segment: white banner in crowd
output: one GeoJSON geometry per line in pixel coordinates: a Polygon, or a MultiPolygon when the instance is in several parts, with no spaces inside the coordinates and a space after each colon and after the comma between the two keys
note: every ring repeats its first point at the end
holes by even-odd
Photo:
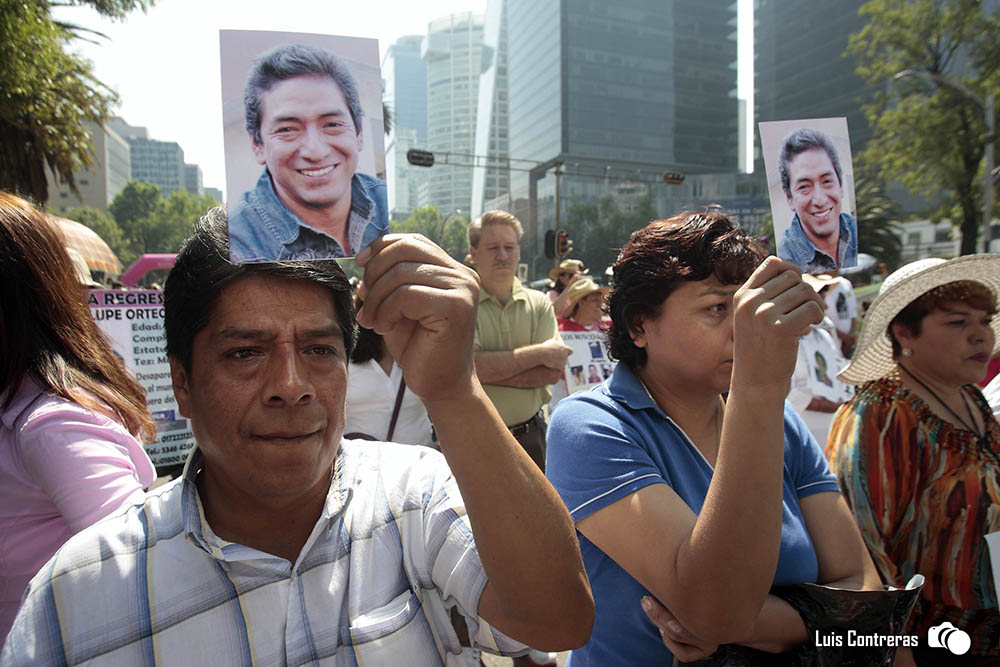
{"type": "Polygon", "coordinates": [[[572,352],[568,357],[564,374],[564,380],[551,387],[552,398],[549,409],[554,409],[559,400],[571,394],[594,387],[609,377],[616,363],[608,358],[604,332],[594,331],[572,332],[564,331],[559,333],[564,344],[572,348],[572,352]]]}
{"type": "Polygon", "coordinates": [[[146,450],[157,469],[183,463],[195,440],[188,421],[180,415],[172,390],[170,370],[165,348],[163,293],[159,290],[89,290],[89,303],[92,315],[101,329],[110,337],[113,350],[122,360],[129,371],[146,390],[147,404],[156,423],[157,435],[155,442],[146,445],[146,450]]]}

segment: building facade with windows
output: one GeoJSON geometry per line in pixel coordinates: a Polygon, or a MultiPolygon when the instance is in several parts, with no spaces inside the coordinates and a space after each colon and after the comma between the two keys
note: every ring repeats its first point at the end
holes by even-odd
{"type": "Polygon", "coordinates": [[[460,162],[459,166],[448,166],[443,160],[427,171],[427,188],[419,188],[419,206],[436,205],[444,216],[469,215],[472,196],[472,170],[468,165],[475,147],[476,115],[483,49],[484,15],[475,11],[446,16],[430,22],[421,46],[421,56],[427,68],[427,114],[428,148],[437,154],[452,156],[451,162],[460,162]]]}
{"type": "Polygon", "coordinates": [[[202,171],[198,165],[185,163],[184,166],[184,187],[191,195],[198,196],[204,194],[203,177],[202,171]]]}
{"type": "Polygon", "coordinates": [[[406,152],[413,148],[427,149],[427,66],[421,58],[422,35],[409,35],[400,38],[388,48],[382,63],[383,97],[392,114],[392,128],[387,138],[386,149],[386,167],[390,218],[394,220],[406,219],[417,205],[417,195],[421,180],[427,177],[426,169],[410,165],[406,158],[406,152]]]}
{"type": "MultiPolygon", "coordinates": [[[[755,115],[757,122],[815,118],[847,117],[853,156],[861,154],[872,134],[861,107],[871,100],[875,92],[856,72],[855,60],[845,54],[850,36],[864,27],[866,19],[857,12],[866,0],[844,0],[840,2],[804,6],[795,0],[755,0],[755,115]]],[[[759,134],[755,131],[755,170],[763,171],[759,134]]]]}
{"type": "MultiPolygon", "coordinates": [[[[526,224],[525,255],[538,257],[545,230],[555,228],[557,201],[562,221],[572,205],[596,202],[609,196],[625,207],[638,190],[652,198],[657,215],[663,217],[679,211],[701,185],[724,185],[736,177],[717,179],[716,174],[735,174],[739,168],[739,114],[737,96],[737,9],[731,0],[676,0],[667,4],[657,0],[580,0],[573,2],[540,3],[529,0],[505,0],[501,17],[506,37],[508,156],[513,160],[535,160],[528,172],[510,171],[509,208],[526,224]],[[669,170],[688,176],[684,186],[665,185],[662,175],[669,170]],[[561,171],[557,189],[555,173],[561,171]]],[[[503,204],[504,196],[493,199],[488,205],[503,204]]]]}
{"type": "Polygon", "coordinates": [[[78,206],[87,206],[106,211],[116,194],[122,190],[130,178],[130,147],[127,141],[111,128],[102,126],[91,121],[84,121],[93,145],[94,164],[91,168],[75,170],[74,176],[79,194],[74,193],[67,182],[50,170],[46,170],[49,188],[49,206],[62,212],[78,206]]]}

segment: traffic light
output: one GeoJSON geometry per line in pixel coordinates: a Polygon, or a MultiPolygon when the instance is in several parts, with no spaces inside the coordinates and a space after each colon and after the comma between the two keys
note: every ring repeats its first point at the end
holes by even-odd
{"type": "Polygon", "coordinates": [[[567,255],[572,251],[573,243],[568,234],[565,230],[558,230],[556,241],[556,252],[559,257],[563,257],[567,255]]]}
{"type": "Polygon", "coordinates": [[[685,179],[685,174],[678,172],[665,172],[663,176],[664,182],[667,184],[675,185],[679,185],[683,183],[685,179]]]}
{"type": "Polygon", "coordinates": [[[419,149],[409,149],[406,155],[408,161],[411,165],[425,167],[432,167],[435,162],[435,157],[433,152],[419,149]]]}
{"type": "Polygon", "coordinates": [[[556,232],[553,230],[549,230],[545,232],[544,247],[544,256],[549,259],[554,259],[556,251],[556,232]]]}

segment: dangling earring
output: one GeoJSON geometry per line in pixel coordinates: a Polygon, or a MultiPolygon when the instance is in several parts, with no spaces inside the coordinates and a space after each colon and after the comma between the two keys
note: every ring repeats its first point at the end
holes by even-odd
{"type": "Polygon", "coordinates": [[[901,353],[902,357],[911,357],[912,355],[912,350],[909,348],[902,348],[901,353]]]}

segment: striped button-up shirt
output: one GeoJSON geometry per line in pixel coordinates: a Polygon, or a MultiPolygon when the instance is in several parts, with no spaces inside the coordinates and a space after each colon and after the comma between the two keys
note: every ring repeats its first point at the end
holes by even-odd
{"type": "Polygon", "coordinates": [[[456,663],[461,648],[448,614],[457,605],[477,646],[496,653],[521,653],[527,648],[502,635],[476,616],[479,598],[487,581],[454,478],[441,455],[427,448],[342,440],[324,510],[295,563],[215,536],[206,520],[195,481],[203,460],[195,449],[180,479],[149,494],[146,500],[72,537],[33,579],[0,658],[0,665],[52,665],[85,663],[115,665],[438,665],[456,663]]]}

